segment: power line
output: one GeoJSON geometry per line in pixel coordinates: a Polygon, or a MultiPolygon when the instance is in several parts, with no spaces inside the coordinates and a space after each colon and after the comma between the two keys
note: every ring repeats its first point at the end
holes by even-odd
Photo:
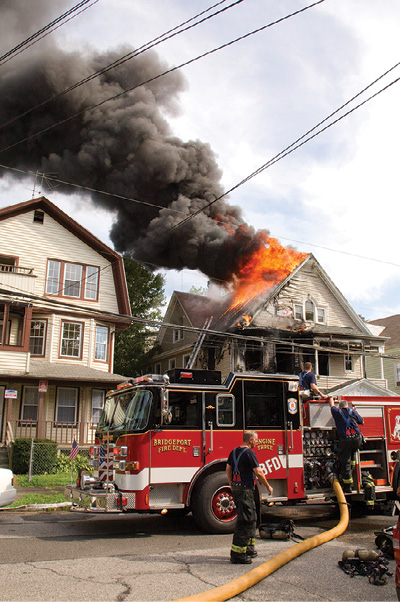
{"type": "Polygon", "coordinates": [[[60,92],[52,96],[17,116],[0,125],[0,130],[37,109],[44,106],[48,103],[57,99],[101,75],[117,67],[175,36],[189,30],[214,17],[243,2],[245,0],[237,0],[228,6],[187,27],[183,27],[218,6],[226,2],[228,0],[220,0],[220,1],[182,23],[162,34],[138,48],[124,55],[106,66],[60,92]]]}
{"type": "Polygon", "coordinates": [[[150,83],[166,75],[174,72],[199,60],[217,52],[247,38],[268,28],[278,24],[292,17],[302,13],[309,9],[326,1],[327,0],[319,0],[311,4],[261,27],[202,54],[179,65],[171,68],[115,95],[79,111],[70,116],[28,136],[0,150],[0,154],[22,143],[33,139],[42,134],[79,116],[95,109],[111,101],[122,97],[140,87],[150,83]]]}
{"type": "MultiPolygon", "coordinates": [[[[270,338],[266,336],[244,335],[229,332],[199,328],[192,326],[186,326],[165,322],[161,320],[151,320],[147,318],[141,318],[93,308],[81,306],[75,304],[65,303],[52,299],[48,299],[44,297],[26,293],[15,287],[8,287],[15,290],[0,289],[0,294],[15,296],[17,290],[22,298],[43,302],[52,306],[62,307],[65,311],[73,309],[89,314],[93,313],[99,315],[131,321],[131,323],[135,323],[159,329],[164,328],[178,328],[183,331],[198,334],[204,334],[215,337],[222,338],[226,340],[236,340],[246,342],[273,343],[279,345],[292,346],[293,348],[328,352],[337,355],[354,355],[368,357],[380,357],[388,359],[400,359],[400,355],[392,354],[384,354],[377,352],[366,352],[362,350],[342,350],[324,346],[295,342],[289,339],[270,338]]],[[[5,284],[0,282],[0,286],[10,286],[5,284]]],[[[376,338],[372,334],[371,338],[376,338]]]]}
{"type": "Polygon", "coordinates": [[[77,16],[99,1],[100,0],[82,0],[81,2],[58,17],[50,23],[43,27],[0,57],[0,67],[16,56],[51,33],[77,16]],[[72,14],[81,9],[77,14],[72,14]],[[90,2],[89,6],[85,6],[90,2]]]}
{"type": "MultiPolygon", "coordinates": [[[[313,134],[307,137],[306,136],[328,120],[333,115],[334,115],[350,103],[355,98],[361,94],[383,76],[381,76],[352,99],[343,105],[328,117],[315,126],[305,134],[272,158],[221,195],[193,213],[187,216],[185,219],[171,227],[170,230],[173,230],[183,225],[207,209],[215,203],[223,198],[262,172],[290,154],[334,125],[388,89],[392,86],[400,81],[400,76],[369,97],[324,127],[313,134]]],[[[397,67],[400,63],[397,63],[393,68],[397,67]]],[[[390,70],[383,75],[392,71],[390,70]]]]}

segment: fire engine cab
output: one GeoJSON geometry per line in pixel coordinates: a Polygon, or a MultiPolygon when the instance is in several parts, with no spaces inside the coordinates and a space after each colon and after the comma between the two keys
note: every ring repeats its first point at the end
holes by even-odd
{"type": "MultiPolygon", "coordinates": [[[[332,495],[329,477],[335,472],[336,432],[328,402],[316,399],[304,403],[300,400],[298,377],[282,374],[246,373],[231,373],[223,384],[219,371],[174,369],[165,375],[150,375],[133,379],[107,394],[103,412],[97,428],[92,457],[93,475],[84,471],[78,476],[77,484],[66,487],[66,494],[75,504],[94,512],[108,512],[165,513],[169,510],[191,511],[197,524],[207,532],[226,533],[234,531],[236,511],[225,473],[226,461],[231,450],[242,443],[243,429],[256,430],[258,434],[257,458],[274,491],[272,499],[264,486],[258,486],[257,493],[261,503],[304,503],[310,500],[324,499],[332,495]]],[[[377,502],[384,503],[394,499],[393,491],[400,483],[400,469],[395,470],[400,454],[400,397],[345,397],[365,420],[362,429],[365,440],[364,448],[358,452],[351,501],[363,501],[362,472],[367,469],[374,479],[377,502]]]]}

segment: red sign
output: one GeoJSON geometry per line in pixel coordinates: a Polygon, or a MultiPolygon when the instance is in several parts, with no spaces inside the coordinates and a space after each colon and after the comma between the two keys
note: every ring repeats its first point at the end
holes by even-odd
{"type": "Polygon", "coordinates": [[[39,392],[47,392],[48,385],[48,381],[46,380],[42,380],[40,381],[39,382],[39,392]]]}

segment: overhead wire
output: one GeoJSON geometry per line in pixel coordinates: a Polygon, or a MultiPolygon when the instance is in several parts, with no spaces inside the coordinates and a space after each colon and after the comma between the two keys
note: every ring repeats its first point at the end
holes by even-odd
{"type": "Polygon", "coordinates": [[[18,145],[33,139],[60,125],[62,125],[79,116],[102,106],[107,103],[122,97],[140,87],[146,85],[195,62],[201,59],[211,55],[251,36],[261,32],[268,28],[278,24],[288,19],[304,12],[326,1],[327,0],[319,0],[311,4],[254,30],[236,38],[230,41],[167,70],[163,72],[151,77],[144,81],[120,92],[95,104],[85,108],[51,125],[1,149],[0,154],[13,148],[18,145]]]}
{"type": "Polygon", "coordinates": [[[220,0],[220,1],[197,14],[138,48],[120,57],[111,63],[98,70],[85,78],[73,84],[62,91],[50,97],[4,123],[0,124],[0,130],[37,109],[42,107],[50,102],[55,100],[115,68],[168,40],[189,30],[243,2],[245,0],[238,0],[201,20],[185,28],[185,26],[218,6],[228,1],[226,0],[220,0]]]}
{"type": "MultiPolygon", "coordinates": [[[[170,228],[171,231],[183,225],[207,209],[215,203],[223,198],[258,175],[266,169],[273,165],[293,152],[331,127],[364,105],[372,100],[395,84],[400,81],[400,76],[345,113],[316,132],[314,130],[327,121],[331,116],[336,114],[376,82],[374,82],[367,87],[318,124],[294,142],[250,174],[215,199],[211,201],[170,228]],[[311,135],[307,137],[311,132],[315,132],[311,135]]],[[[392,70],[389,70],[382,76],[374,81],[380,81],[378,80],[392,70]]],[[[397,63],[393,68],[397,67],[400,63],[397,63]]]]}
{"type": "Polygon", "coordinates": [[[0,66],[2,66],[10,60],[24,51],[39,41],[83,12],[98,2],[100,0],[82,0],[82,1],[27,38],[12,49],[8,51],[0,57],[0,66]],[[81,9],[78,13],[72,14],[81,9]]]}
{"type": "MultiPolygon", "coordinates": [[[[94,314],[128,321],[139,324],[146,325],[155,329],[166,328],[179,329],[183,331],[198,334],[204,334],[215,337],[246,342],[273,343],[279,345],[292,346],[293,348],[327,352],[337,355],[353,355],[369,357],[376,357],[390,359],[400,359],[400,355],[375,352],[367,352],[360,350],[341,350],[326,346],[316,346],[311,344],[295,342],[290,339],[281,339],[277,337],[271,337],[252,335],[247,335],[229,332],[175,324],[166,322],[162,320],[152,320],[109,311],[57,300],[28,293],[22,290],[4,283],[0,282],[0,287],[9,287],[7,288],[0,288],[0,295],[18,295],[22,298],[29,300],[42,302],[46,308],[50,308],[54,306],[61,308],[65,311],[72,309],[88,314],[94,314]]],[[[293,332],[294,337],[297,332],[293,332]]]]}

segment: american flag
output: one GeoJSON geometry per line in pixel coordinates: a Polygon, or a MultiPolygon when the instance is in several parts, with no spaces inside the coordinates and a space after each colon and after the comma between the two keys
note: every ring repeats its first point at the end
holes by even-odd
{"type": "Polygon", "coordinates": [[[113,481],[113,455],[109,453],[109,457],[107,461],[107,448],[101,445],[99,452],[99,481],[107,481],[107,473],[108,475],[108,481],[113,481]]]}
{"type": "Polygon", "coordinates": [[[72,462],[75,459],[79,452],[79,447],[74,437],[70,453],[70,458],[72,462]]]}

